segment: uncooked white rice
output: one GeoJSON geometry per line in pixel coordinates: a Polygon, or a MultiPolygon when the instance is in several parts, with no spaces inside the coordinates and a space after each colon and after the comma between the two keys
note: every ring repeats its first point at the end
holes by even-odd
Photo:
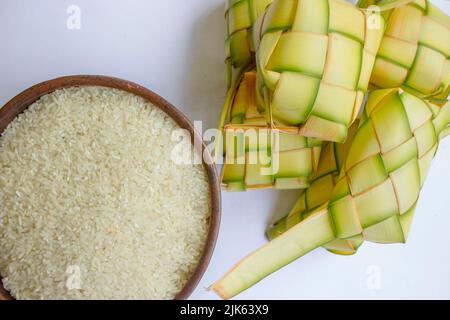
{"type": "Polygon", "coordinates": [[[170,158],[173,147],[180,142],[171,142],[171,131],[179,128],[175,122],[158,108],[141,98],[123,91],[98,87],[83,87],[60,90],[41,98],[9,126],[0,139],[0,269],[4,285],[17,299],[171,299],[181,290],[197,265],[206,240],[210,207],[210,191],[205,171],[201,165],[176,165],[170,158]]]}

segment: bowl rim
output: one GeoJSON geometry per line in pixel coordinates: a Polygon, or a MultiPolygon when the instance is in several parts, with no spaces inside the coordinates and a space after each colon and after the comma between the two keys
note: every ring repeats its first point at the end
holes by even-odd
{"type": "MultiPolygon", "coordinates": [[[[219,178],[213,159],[204,142],[200,133],[196,131],[191,121],[178,109],[159,95],[148,89],[140,85],[133,82],[114,77],[99,75],[72,75],[57,78],[39,83],[23,91],[6,103],[0,110],[0,136],[15,118],[41,97],[57,90],[71,87],[92,86],[98,86],[118,89],[132,93],[145,99],[159,108],[175,121],[181,128],[189,131],[193,142],[194,137],[201,140],[203,144],[194,144],[197,153],[201,152],[203,165],[208,177],[211,196],[211,209],[209,223],[209,229],[202,255],[194,271],[188,281],[180,292],[175,297],[176,300],[183,300],[188,299],[197,286],[204,274],[211,260],[218,236],[221,217],[221,196],[219,178]]],[[[13,297],[5,290],[1,281],[2,278],[0,274],[0,300],[13,300],[13,297]]]]}

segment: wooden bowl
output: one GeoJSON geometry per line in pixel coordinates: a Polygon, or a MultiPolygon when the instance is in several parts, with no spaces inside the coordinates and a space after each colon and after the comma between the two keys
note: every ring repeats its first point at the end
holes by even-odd
{"type": "MultiPolygon", "coordinates": [[[[172,105],[161,97],[153,92],[137,84],[124,80],[112,77],[92,75],[78,75],[59,78],[38,84],[24,91],[15,97],[0,109],[0,135],[14,119],[42,96],[63,88],[83,86],[98,86],[114,88],[129,92],[142,97],[158,107],[172,118],[181,128],[189,130],[193,140],[195,136],[203,141],[200,134],[194,131],[194,127],[191,122],[185,115],[172,105]]],[[[209,231],[206,242],[205,247],[198,265],[185,286],[175,299],[180,300],[187,299],[197,286],[205,271],[210,261],[216,242],[219,230],[221,210],[221,197],[219,180],[216,168],[213,163],[211,155],[207,152],[202,152],[207,148],[203,142],[200,150],[196,150],[200,156],[203,154],[203,164],[207,174],[210,186],[211,194],[211,215],[209,225],[209,231]]],[[[11,296],[4,288],[0,280],[0,300],[13,300],[11,296]]]]}

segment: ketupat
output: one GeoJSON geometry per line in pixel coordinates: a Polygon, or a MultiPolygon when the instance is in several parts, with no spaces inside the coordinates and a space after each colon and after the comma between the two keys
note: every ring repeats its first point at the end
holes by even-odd
{"type": "Polygon", "coordinates": [[[429,167],[438,147],[439,139],[450,133],[450,101],[441,107],[429,103],[399,89],[385,89],[372,92],[369,96],[367,105],[343,166],[329,203],[311,212],[308,217],[268,244],[243,260],[221,279],[210,287],[223,298],[230,298],[238,294],[277,270],[318,247],[339,239],[350,239],[360,235],[366,240],[381,243],[404,243],[408,236],[420,190],[425,180],[429,167]]]}
{"type": "Polygon", "coordinates": [[[255,101],[255,84],[256,76],[255,71],[249,71],[244,74],[231,102],[230,112],[228,116],[228,124],[224,127],[225,141],[225,160],[222,171],[222,183],[228,191],[241,191],[249,189],[271,188],[282,189],[299,189],[309,187],[311,174],[317,169],[322,142],[315,139],[306,138],[299,134],[297,128],[286,128],[286,132],[277,130],[271,130],[267,124],[264,117],[257,109],[255,101]],[[273,168],[273,172],[268,169],[273,168]],[[265,168],[266,172],[261,171],[265,168]]]}
{"type": "MultiPolygon", "coordinates": [[[[371,80],[372,85],[379,88],[401,87],[419,97],[430,99],[445,100],[450,92],[450,18],[427,0],[403,1],[409,3],[381,13],[386,21],[386,29],[375,63],[371,80]]],[[[376,0],[363,0],[357,4],[362,7],[384,3],[376,0]]]]}
{"type": "Polygon", "coordinates": [[[259,107],[265,110],[266,118],[272,127],[283,126],[298,126],[302,135],[328,141],[345,142],[348,129],[358,115],[366,92],[377,52],[382,38],[384,27],[383,18],[374,29],[365,25],[372,13],[366,12],[343,0],[275,0],[257,22],[254,28],[255,45],[257,49],[256,56],[256,63],[258,71],[257,100],[259,107]]]}
{"type": "Polygon", "coordinates": [[[233,70],[242,68],[253,62],[254,64],[254,55],[255,51],[253,42],[252,29],[255,22],[260,15],[273,0],[226,0],[226,11],[225,15],[227,27],[226,50],[226,60],[228,68],[228,85],[230,88],[234,77],[237,76],[238,72],[233,72],[233,70]]]}

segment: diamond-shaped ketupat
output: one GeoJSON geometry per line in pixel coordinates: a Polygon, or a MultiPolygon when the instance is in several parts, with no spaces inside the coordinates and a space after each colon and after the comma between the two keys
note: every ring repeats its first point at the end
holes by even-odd
{"type": "Polygon", "coordinates": [[[380,243],[402,243],[406,242],[420,192],[430,165],[438,147],[440,138],[450,134],[450,102],[440,105],[423,101],[400,89],[381,89],[373,92],[369,95],[367,105],[355,134],[345,145],[328,145],[324,146],[317,172],[322,172],[313,181],[311,187],[304,192],[292,212],[273,226],[267,233],[272,240],[265,246],[243,260],[211,287],[215,291],[224,298],[232,297],[251,286],[273,272],[318,247],[322,246],[336,253],[353,254],[364,240],[380,243]],[[336,148],[341,148],[341,157],[336,157],[336,148]],[[324,195],[314,193],[324,191],[324,195]],[[363,151],[358,149],[366,145],[363,151]]]}
{"type": "Polygon", "coordinates": [[[257,100],[260,108],[265,110],[266,116],[273,127],[296,126],[302,135],[326,141],[343,142],[347,139],[348,129],[359,114],[367,88],[374,62],[382,37],[384,27],[382,18],[379,28],[366,28],[366,22],[370,14],[356,7],[350,3],[342,0],[275,0],[257,22],[254,28],[254,34],[256,46],[256,62],[258,73],[257,100]]]}

